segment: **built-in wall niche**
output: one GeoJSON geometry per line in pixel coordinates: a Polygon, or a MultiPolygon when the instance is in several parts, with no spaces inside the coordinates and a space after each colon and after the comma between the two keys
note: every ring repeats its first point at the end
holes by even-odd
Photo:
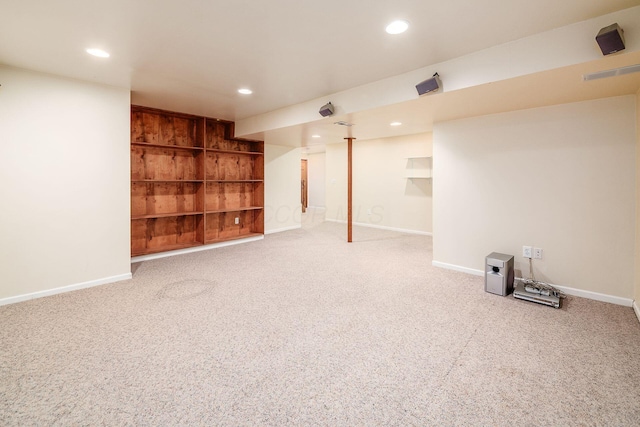
{"type": "Polygon", "coordinates": [[[424,179],[428,180],[432,179],[432,156],[418,156],[416,157],[410,157],[406,158],[405,178],[410,179],[424,179]]]}
{"type": "Polygon", "coordinates": [[[136,106],[131,107],[131,254],[135,256],[260,235],[264,234],[264,145],[262,141],[233,139],[233,122],[136,106]]]}

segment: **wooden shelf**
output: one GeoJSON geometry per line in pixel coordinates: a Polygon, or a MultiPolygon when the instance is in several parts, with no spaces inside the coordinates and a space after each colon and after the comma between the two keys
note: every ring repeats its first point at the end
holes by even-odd
{"type": "Polygon", "coordinates": [[[237,154],[255,156],[263,156],[264,154],[265,153],[259,152],[248,151],[230,150],[226,150],[210,148],[206,148],[207,153],[208,152],[218,153],[233,154],[237,154]]]}
{"type": "Polygon", "coordinates": [[[141,142],[134,142],[130,143],[134,146],[158,148],[175,149],[195,151],[201,151],[205,150],[202,147],[184,146],[160,144],[141,142]]]}
{"type": "Polygon", "coordinates": [[[215,239],[207,240],[206,239],[205,244],[211,244],[225,242],[225,241],[243,239],[252,237],[263,236],[263,233],[248,233],[246,234],[238,235],[233,237],[229,237],[222,239],[215,239]]]}
{"type": "Polygon", "coordinates": [[[173,213],[162,213],[154,214],[136,215],[132,215],[131,218],[133,220],[144,219],[157,218],[161,218],[181,216],[203,215],[203,212],[175,212],[173,213]]]}
{"type": "Polygon", "coordinates": [[[247,207],[238,207],[226,208],[214,210],[208,210],[204,213],[211,214],[219,213],[236,212],[255,210],[258,210],[265,209],[261,206],[251,206],[247,207]]]}
{"type": "Polygon", "coordinates": [[[165,216],[175,216],[179,213],[192,214],[203,213],[204,207],[205,185],[201,182],[165,181],[154,182],[144,181],[135,181],[131,183],[131,212],[132,218],[149,218],[165,216]]]}
{"type": "Polygon", "coordinates": [[[205,182],[210,183],[259,183],[264,182],[264,180],[260,179],[240,180],[234,180],[231,179],[227,180],[208,180],[205,182]]]}
{"type": "Polygon", "coordinates": [[[204,180],[172,180],[152,179],[132,179],[131,182],[134,183],[204,183],[204,180]]]}
{"type": "Polygon", "coordinates": [[[229,154],[237,154],[241,153],[246,155],[257,156],[262,156],[264,152],[264,144],[260,141],[247,140],[234,138],[234,123],[217,120],[205,119],[205,131],[204,146],[207,151],[229,154]]]}
{"type": "Polygon", "coordinates": [[[203,147],[204,139],[204,119],[200,117],[196,116],[148,108],[132,106],[131,115],[131,140],[132,144],[137,144],[175,148],[196,149],[203,147]]]}
{"type": "Polygon", "coordinates": [[[263,234],[264,230],[263,225],[264,209],[246,210],[236,210],[208,213],[205,215],[206,225],[204,233],[205,237],[205,242],[217,242],[230,239],[246,237],[250,235],[263,234]]]}
{"type": "Polygon", "coordinates": [[[264,185],[261,179],[254,181],[207,181],[205,188],[205,207],[208,212],[219,212],[232,211],[232,209],[244,206],[249,207],[253,206],[258,207],[264,205],[263,189],[264,185]]]}
{"type": "Polygon", "coordinates": [[[234,123],[226,121],[143,107],[132,106],[131,115],[131,254],[135,256],[187,248],[207,244],[264,235],[264,144],[260,141],[233,139],[234,123]]]}
{"type": "Polygon", "coordinates": [[[264,176],[263,163],[264,165],[263,157],[240,155],[236,153],[231,154],[226,152],[218,151],[211,152],[207,151],[205,161],[205,179],[208,181],[243,181],[262,180],[264,176]]]}
{"type": "Polygon", "coordinates": [[[131,219],[131,254],[137,254],[154,253],[199,245],[203,244],[204,240],[204,214],[194,215],[166,216],[149,218],[131,219]]]}
{"type": "Polygon", "coordinates": [[[170,147],[147,147],[134,144],[131,147],[131,177],[132,181],[144,180],[163,181],[199,181],[204,180],[203,151],[185,150],[177,150],[170,147]]]}
{"type": "Polygon", "coordinates": [[[136,251],[132,250],[131,255],[132,257],[149,254],[169,251],[189,248],[195,246],[192,244],[177,244],[173,245],[167,245],[162,247],[147,249],[140,251],[136,251]]]}

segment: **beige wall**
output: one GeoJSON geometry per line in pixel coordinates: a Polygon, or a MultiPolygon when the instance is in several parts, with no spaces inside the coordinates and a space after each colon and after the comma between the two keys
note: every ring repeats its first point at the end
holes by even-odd
{"type": "Polygon", "coordinates": [[[636,137],[637,141],[636,146],[636,234],[636,250],[635,259],[636,263],[635,278],[635,291],[634,295],[636,312],[640,319],[640,91],[637,92],[636,99],[636,137]]]}
{"type": "Polygon", "coordinates": [[[0,263],[2,267],[2,279],[0,283],[0,304],[12,302],[66,290],[130,278],[130,186],[129,179],[130,99],[128,90],[93,84],[0,66],[0,139],[2,220],[0,224],[0,263]]]}
{"type": "Polygon", "coordinates": [[[326,155],[323,151],[322,153],[315,153],[306,155],[308,162],[308,205],[311,207],[325,207],[326,191],[326,155]]]}
{"type": "MultiPolygon", "coordinates": [[[[413,157],[431,156],[432,133],[363,141],[353,141],[353,219],[354,223],[378,227],[430,234],[432,230],[432,179],[406,179],[413,169],[430,169],[431,164],[422,159],[409,159],[413,157]]],[[[327,144],[326,153],[326,219],[336,221],[346,221],[347,209],[347,143],[327,144]]]]}
{"type": "Polygon", "coordinates": [[[293,229],[301,227],[300,172],[301,149],[274,145],[265,144],[265,234],[293,229]]]}
{"type": "Polygon", "coordinates": [[[528,263],[522,256],[522,245],[529,245],[544,249],[544,259],[534,261],[536,279],[578,290],[585,296],[630,305],[634,290],[635,171],[636,120],[635,96],[625,96],[500,114],[437,124],[434,129],[434,198],[434,264],[480,272],[484,270],[484,257],[493,251],[515,255],[517,273],[528,277],[528,263]]]}
{"type": "Polygon", "coordinates": [[[326,189],[325,198],[326,208],[325,217],[327,220],[340,221],[346,220],[347,186],[347,143],[327,144],[325,153],[326,169],[326,189]]]}

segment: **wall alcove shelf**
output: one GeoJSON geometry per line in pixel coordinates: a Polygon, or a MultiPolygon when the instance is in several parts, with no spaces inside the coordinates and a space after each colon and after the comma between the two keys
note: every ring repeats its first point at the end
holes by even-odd
{"type": "Polygon", "coordinates": [[[407,160],[406,173],[405,178],[412,180],[415,179],[432,179],[432,156],[419,156],[417,157],[408,157],[407,160]]]}
{"type": "Polygon", "coordinates": [[[131,256],[138,256],[263,235],[264,230],[264,142],[233,138],[234,122],[214,119],[132,105],[131,114],[131,256]]]}

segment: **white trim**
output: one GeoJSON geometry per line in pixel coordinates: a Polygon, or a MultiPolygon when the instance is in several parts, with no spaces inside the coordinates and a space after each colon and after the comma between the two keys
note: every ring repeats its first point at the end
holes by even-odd
{"type": "Polygon", "coordinates": [[[277,233],[281,232],[288,231],[296,229],[300,229],[302,226],[301,224],[297,224],[299,225],[292,226],[276,229],[265,231],[265,235],[277,233]]]}
{"type": "Polygon", "coordinates": [[[433,266],[442,268],[452,270],[469,274],[477,276],[484,276],[484,271],[469,268],[441,262],[433,260],[432,263],[433,266]]]}
{"type": "MultiPolygon", "coordinates": [[[[579,289],[549,283],[550,285],[555,287],[566,294],[585,298],[598,301],[605,302],[628,307],[631,307],[633,303],[633,299],[620,297],[579,289]]],[[[445,263],[433,260],[432,265],[434,266],[479,276],[484,276],[484,271],[445,263]]],[[[515,278],[521,280],[521,278],[515,278]]]]}
{"type": "MultiPolygon", "coordinates": [[[[428,232],[415,230],[406,229],[379,225],[367,223],[357,222],[353,222],[353,225],[371,228],[379,229],[404,233],[409,234],[423,235],[428,236],[432,236],[432,232],[428,232]]],[[[330,219],[325,218],[325,221],[330,222],[334,222],[344,224],[348,223],[346,220],[342,220],[330,219]]]]}
{"type": "Polygon", "coordinates": [[[123,274],[89,281],[57,288],[11,297],[0,299],[0,306],[22,302],[34,299],[68,292],[92,287],[112,283],[132,279],[132,275],[131,272],[123,274]]]}
{"type": "Polygon", "coordinates": [[[265,239],[263,234],[258,236],[248,237],[247,238],[231,240],[229,241],[205,245],[170,251],[162,252],[154,254],[143,255],[131,258],[131,263],[146,261],[167,257],[191,253],[225,247],[245,243],[256,241],[265,239]]]}
{"type": "Polygon", "coordinates": [[[633,308],[638,319],[640,322],[640,307],[638,304],[638,300],[635,300],[633,303],[633,308]]]}
{"type": "Polygon", "coordinates": [[[611,295],[605,294],[573,288],[559,285],[551,284],[553,286],[564,292],[566,294],[585,298],[614,304],[629,307],[631,307],[633,303],[633,300],[629,298],[624,298],[611,295]]]}

